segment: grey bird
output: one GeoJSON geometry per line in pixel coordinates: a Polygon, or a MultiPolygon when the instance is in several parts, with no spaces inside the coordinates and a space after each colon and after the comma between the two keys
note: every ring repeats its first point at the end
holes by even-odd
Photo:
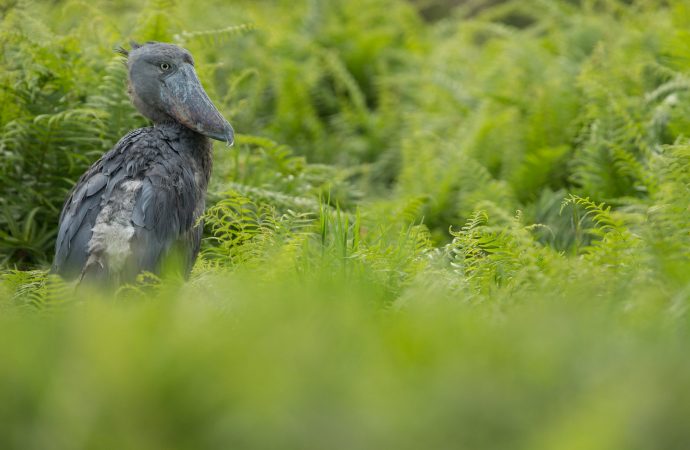
{"type": "Polygon", "coordinates": [[[127,58],[129,95],[138,111],[153,122],[153,126],[135,130],[126,135],[82,176],[65,201],[60,217],[53,271],[65,279],[111,286],[133,281],[140,272],[159,273],[163,262],[175,255],[186,277],[189,273],[199,252],[202,231],[200,220],[205,208],[205,196],[211,173],[212,159],[212,144],[209,138],[233,144],[235,132],[208,97],[196,75],[193,58],[187,50],[171,44],[150,42],[143,45],[133,43],[130,52],[120,50],[127,58]]]}

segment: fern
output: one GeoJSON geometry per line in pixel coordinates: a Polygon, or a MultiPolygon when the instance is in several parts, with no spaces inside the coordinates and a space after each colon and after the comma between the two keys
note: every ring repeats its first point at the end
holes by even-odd
{"type": "Polygon", "coordinates": [[[63,282],[60,278],[41,270],[25,271],[13,270],[0,275],[0,281],[9,292],[6,307],[30,311],[54,311],[71,302],[74,286],[63,282]]]}
{"type": "Polygon", "coordinates": [[[234,25],[223,28],[213,30],[193,31],[195,32],[183,31],[173,36],[173,41],[181,45],[185,45],[190,42],[194,41],[198,41],[205,46],[219,46],[225,44],[231,39],[239,35],[243,35],[252,31],[256,28],[253,24],[241,24],[239,25],[234,25]]]}
{"type": "MultiPolygon", "coordinates": [[[[597,226],[597,230],[604,232],[612,232],[620,234],[624,233],[626,230],[621,221],[614,218],[611,212],[611,206],[606,206],[603,202],[599,204],[592,201],[588,198],[582,198],[572,194],[564,200],[561,207],[561,213],[568,205],[575,205],[585,207],[586,213],[582,218],[591,217],[597,226]]],[[[596,233],[596,230],[591,231],[596,233]]]]}
{"type": "Polygon", "coordinates": [[[508,222],[503,226],[491,226],[489,216],[485,210],[479,210],[474,212],[463,227],[459,231],[450,230],[453,240],[445,249],[450,259],[450,263],[458,275],[464,277],[475,294],[487,295],[497,288],[505,287],[514,290],[528,286],[543,276],[544,261],[555,256],[537,245],[531,233],[535,226],[523,226],[520,211],[512,218],[504,217],[508,222]]]}

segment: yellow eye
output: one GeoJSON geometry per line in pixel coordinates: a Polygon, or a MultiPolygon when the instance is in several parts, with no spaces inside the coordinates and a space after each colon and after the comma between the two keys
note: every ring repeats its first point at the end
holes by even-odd
{"type": "Polygon", "coordinates": [[[161,62],[160,67],[163,71],[166,71],[170,69],[170,65],[167,63],[162,63],[161,62]]]}

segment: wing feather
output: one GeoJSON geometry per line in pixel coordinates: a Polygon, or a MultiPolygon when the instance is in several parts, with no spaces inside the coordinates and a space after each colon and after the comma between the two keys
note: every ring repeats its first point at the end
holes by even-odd
{"type": "Polygon", "coordinates": [[[169,253],[176,253],[176,257],[181,257],[186,276],[197,254],[201,237],[200,229],[193,229],[196,221],[203,212],[204,199],[194,185],[194,178],[184,164],[174,164],[170,161],[160,161],[150,167],[144,180],[132,214],[132,222],[135,227],[132,247],[136,257],[136,265],[142,270],[157,272],[162,261],[169,253]]]}
{"type": "Polygon", "coordinates": [[[56,242],[56,251],[52,271],[59,274],[69,280],[79,276],[88,258],[88,244],[92,235],[92,229],[101,210],[112,194],[114,188],[120,184],[125,178],[125,172],[121,170],[123,158],[128,149],[134,146],[145,133],[147,129],[138,129],[130,133],[121,139],[115,147],[95,163],[91,167],[80,179],[68,196],[65,202],[60,216],[58,234],[56,242]]]}
{"type": "Polygon", "coordinates": [[[198,252],[203,228],[195,225],[204,208],[204,193],[196,184],[194,174],[187,156],[180,155],[169,142],[162,143],[160,134],[153,136],[153,128],[137,130],[124,137],[116,146],[91,167],[74,188],[65,203],[61,215],[53,270],[68,280],[81,276],[85,279],[126,281],[142,271],[158,272],[161,264],[168,254],[174,251],[182,257],[186,276],[189,272],[198,252]],[[106,252],[113,250],[100,234],[104,223],[106,230],[113,222],[103,223],[99,215],[108,204],[109,210],[117,207],[121,213],[127,214],[123,223],[120,215],[114,223],[134,231],[127,242],[127,259],[123,268],[109,268],[108,260],[98,255],[91,238],[106,252]],[[133,204],[126,201],[127,195],[133,196],[133,204]],[[123,273],[109,273],[117,269],[123,273]],[[94,227],[98,224],[97,231],[94,236],[94,227]]]}

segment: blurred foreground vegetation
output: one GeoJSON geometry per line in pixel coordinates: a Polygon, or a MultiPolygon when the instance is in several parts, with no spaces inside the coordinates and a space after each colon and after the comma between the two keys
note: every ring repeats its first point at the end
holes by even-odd
{"type": "Polygon", "coordinates": [[[0,0],[0,359],[0,448],[190,448],[368,449],[372,448],[681,449],[690,441],[690,362],[688,358],[690,282],[690,30],[690,5],[682,0],[395,1],[391,0],[277,1],[54,1],[0,0]],[[47,275],[61,203],[79,175],[130,129],[146,125],[126,99],[124,66],[112,49],[131,40],[175,42],[191,50],[208,93],[240,134],[234,149],[217,146],[203,251],[190,281],[147,275],[106,300],[47,275]]]}

